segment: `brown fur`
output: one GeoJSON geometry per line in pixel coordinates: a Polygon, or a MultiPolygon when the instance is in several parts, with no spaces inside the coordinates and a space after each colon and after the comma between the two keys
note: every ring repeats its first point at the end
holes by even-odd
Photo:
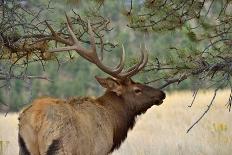
{"type": "Polygon", "coordinates": [[[166,95],[161,91],[132,81],[127,82],[123,81],[117,81],[113,79],[98,79],[98,80],[102,86],[107,88],[107,90],[103,96],[97,98],[85,97],[78,97],[67,100],[63,100],[47,97],[49,98],[44,98],[36,99],[32,104],[32,105],[22,111],[19,117],[19,132],[27,150],[29,151],[31,155],[43,155],[50,151],[58,155],[105,155],[119,147],[122,141],[126,138],[128,130],[134,126],[135,122],[135,117],[140,114],[143,113],[153,105],[159,105],[166,95]],[[140,88],[141,92],[134,91],[140,88]]]}

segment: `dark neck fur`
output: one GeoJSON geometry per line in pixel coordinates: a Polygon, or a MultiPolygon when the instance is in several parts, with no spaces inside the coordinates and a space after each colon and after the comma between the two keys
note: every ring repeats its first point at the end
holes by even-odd
{"type": "Polygon", "coordinates": [[[123,98],[120,97],[115,94],[116,93],[110,92],[106,92],[105,94],[97,99],[102,105],[106,107],[110,114],[111,120],[113,124],[114,130],[113,145],[111,149],[111,152],[115,149],[119,147],[122,142],[124,141],[127,136],[128,130],[133,128],[133,127],[135,123],[135,117],[136,117],[138,113],[132,112],[134,111],[130,108],[130,104],[126,104],[123,98]]]}

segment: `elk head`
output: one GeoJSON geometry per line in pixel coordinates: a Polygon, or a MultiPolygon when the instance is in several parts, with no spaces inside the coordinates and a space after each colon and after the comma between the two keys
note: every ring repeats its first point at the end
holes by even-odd
{"type": "MultiPolygon", "coordinates": [[[[110,92],[114,93],[119,97],[123,98],[127,103],[133,103],[131,108],[136,109],[147,109],[153,105],[160,105],[165,97],[165,95],[163,91],[148,86],[143,84],[132,81],[131,77],[136,74],[143,69],[146,64],[148,60],[148,56],[147,51],[145,47],[141,48],[141,56],[139,62],[125,71],[123,70],[124,66],[125,56],[125,51],[122,45],[122,52],[120,58],[120,62],[115,68],[111,68],[104,65],[98,57],[96,50],[96,45],[94,37],[94,33],[89,22],[88,23],[88,31],[90,35],[90,48],[88,49],[83,47],[77,38],[73,30],[70,19],[66,14],[67,22],[67,27],[70,37],[67,39],[60,36],[54,31],[47,22],[47,25],[56,41],[62,43],[66,45],[65,47],[61,47],[54,49],[50,50],[50,52],[55,52],[75,50],[78,54],[87,60],[94,64],[100,69],[113,77],[103,78],[95,77],[98,81],[103,87],[108,88],[106,92],[110,92]]],[[[101,45],[101,51],[103,51],[103,45],[101,45]]]]}
{"type": "Polygon", "coordinates": [[[139,83],[135,82],[129,78],[124,80],[111,78],[110,77],[106,78],[102,78],[96,77],[97,80],[101,85],[102,86],[107,89],[106,93],[110,92],[113,93],[119,97],[123,99],[124,103],[126,103],[125,107],[126,106],[130,106],[128,108],[132,109],[136,113],[141,113],[145,111],[149,108],[154,105],[158,105],[162,104],[163,100],[165,97],[165,93],[158,89],[153,88],[149,86],[139,83]]]}

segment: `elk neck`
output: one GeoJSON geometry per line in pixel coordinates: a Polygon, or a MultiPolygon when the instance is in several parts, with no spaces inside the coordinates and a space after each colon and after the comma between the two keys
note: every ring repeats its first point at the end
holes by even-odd
{"type": "Polygon", "coordinates": [[[98,98],[97,99],[98,103],[99,103],[106,108],[109,113],[111,122],[114,129],[113,138],[113,145],[111,149],[111,152],[115,149],[119,147],[122,142],[124,141],[127,136],[127,133],[129,129],[132,129],[135,123],[135,118],[137,114],[138,113],[134,112],[130,105],[132,103],[126,103],[122,97],[116,95],[115,93],[107,91],[104,95],[98,98]]]}

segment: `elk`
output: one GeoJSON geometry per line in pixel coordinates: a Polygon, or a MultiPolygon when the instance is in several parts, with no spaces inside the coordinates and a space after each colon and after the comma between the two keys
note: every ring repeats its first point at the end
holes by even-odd
{"type": "Polygon", "coordinates": [[[18,138],[20,150],[19,155],[107,155],[115,149],[119,147],[121,143],[126,139],[128,130],[133,128],[136,116],[141,114],[154,105],[161,105],[165,97],[165,93],[162,91],[140,83],[135,82],[130,78],[138,73],[146,64],[148,60],[148,56],[147,51],[143,48],[141,48],[141,56],[139,62],[127,70],[124,69],[125,51],[123,47],[121,53],[120,62],[115,68],[111,68],[104,65],[99,58],[96,51],[96,46],[93,31],[88,21],[88,28],[91,47],[87,48],[82,47],[75,35],[73,29],[68,17],[67,18],[67,28],[71,38],[67,39],[55,34],[51,27],[50,28],[55,39],[66,45],[65,47],[58,47],[54,49],[51,49],[51,52],[75,50],[82,57],[95,65],[111,77],[104,78],[96,77],[96,79],[102,87],[107,89],[101,97],[76,97],[68,100],[64,100],[56,98],[46,97],[37,99],[20,113],[19,118],[19,129],[18,138]]]}

